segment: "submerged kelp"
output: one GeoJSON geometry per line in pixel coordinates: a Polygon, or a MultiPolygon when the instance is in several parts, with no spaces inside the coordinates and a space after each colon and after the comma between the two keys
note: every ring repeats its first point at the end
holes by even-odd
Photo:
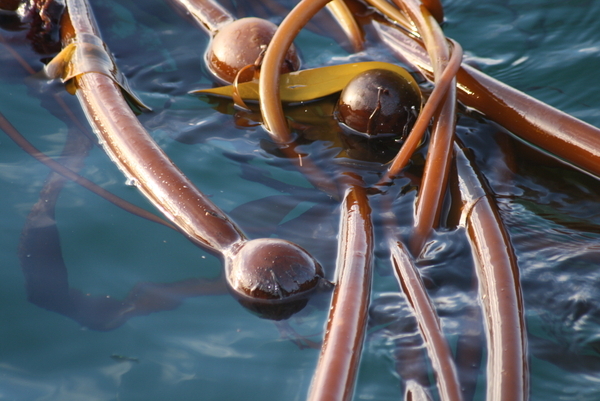
{"type": "MultiPolygon", "coordinates": [[[[133,4],[93,3],[106,40],[123,70],[145,102],[151,105],[156,113],[139,117],[179,166],[253,237],[274,234],[299,242],[323,262],[329,275],[333,272],[334,236],[337,231],[336,205],[314,189],[279,156],[260,128],[253,127],[247,115],[237,112],[236,119],[220,115],[184,93],[190,88],[210,85],[208,78],[196,83],[202,67],[202,31],[196,36],[161,4],[153,4],[160,19],[133,4]],[[147,52],[139,45],[149,40],[155,51],[147,52]]],[[[592,392],[585,382],[593,371],[593,303],[587,294],[592,294],[594,249],[594,181],[577,173],[569,172],[541,157],[529,162],[532,153],[512,144],[499,132],[490,148],[490,138],[498,130],[477,118],[460,117],[458,134],[473,151],[481,169],[500,198],[502,214],[508,224],[521,268],[532,352],[532,399],[553,399],[556,393],[573,391],[573,382],[592,392]],[[588,375],[552,374],[556,360],[577,361],[576,354],[584,362],[558,367],[570,371],[584,366],[588,375]],[[552,290],[562,288],[554,282],[576,282],[566,301],[552,290]],[[587,272],[567,268],[571,264],[589,268],[587,272]],[[565,325],[561,315],[581,324],[565,325]],[[550,255],[542,258],[540,241],[550,255]],[[552,340],[562,347],[544,345],[552,340]],[[549,284],[544,287],[536,285],[540,280],[549,284]],[[551,387],[551,397],[544,392],[551,387]]],[[[307,390],[316,354],[309,351],[299,352],[279,339],[271,325],[253,318],[225,297],[211,298],[190,299],[180,308],[166,313],[130,320],[123,328],[100,337],[91,332],[80,332],[62,318],[19,304],[29,312],[26,322],[13,316],[13,322],[42,324],[56,329],[45,336],[30,334],[40,344],[66,332],[73,343],[96,338],[91,358],[78,358],[75,351],[47,358],[41,366],[33,367],[13,357],[12,386],[16,386],[17,378],[52,383],[60,376],[69,383],[62,392],[108,393],[119,387],[123,398],[132,391],[145,394],[148,383],[134,390],[137,374],[154,381],[152,398],[167,391],[190,399],[195,388],[209,388],[214,397],[234,397],[237,390],[226,385],[225,377],[233,377],[247,399],[247,389],[255,389],[257,397],[279,391],[282,399],[307,390]],[[118,363],[105,357],[118,353],[138,358],[141,364],[118,363]],[[88,366],[84,373],[69,371],[75,366],[88,366]],[[255,344],[272,344],[255,353],[255,344]],[[290,382],[299,369],[303,380],[290,382]],[[227,372],[213,369],[218,360],[227,372]],[[278,374],[266,379],[274,366],[278,374]],[[189,322],[190,306],[196,322],[189,322]],[[211,372],[201,369],[212,364],[211,372]]],[[[198,250],[161,228],[139,228],[137,218],[125,225],[126,214],[104,207],[117,218],[110,221],[77,202],[100,202],[69,185],[61,197],[57,218],[72,285],[87,292],[121,298],[139,281],[167,282],[197,276],[198,250]],[[137,268],[123,272],[126,262],[137,268]]],[[[401,354],[400,339],[416,338],[416,327],[397,327],[408,314],[389,268],[386,243],[378,246],[370,332],[362,363],[356,396],[399,397],[391,355],[401,354]]],[[[463,312],[466,305],[473,305],[470,252],[460,229],[438,232],[419,262],[445,331],[451,339],[477,318],[463,312]]],[[[349,56],[325,38],[314,39],[314,34],[308,33],[298,43],[308,64],[323,65],[331,55],[353,61],[358,56],[349,56]]],[[[123,180],[98,151],[94,150],[83,172],[133,200],[140,200],[136,193],[121,188],[123,180]]],[[[316,305],[291,321],[301,333],[313,334],[321,330],[323,314],[316,305]]],[[[39,173],[37,187],[20,196],[21,220],[14,223],[11,243],[15,245],[26,214],[37,198],[43,173],[39,173]]],[[[400,211],[411,210],[416,182],[403,178],[395,184],[404,191],[393,207],[400,211]]],[[[446,34],[457,39],[465,49],[481,56],[469,39],[454,34],[460,25],[453,22],[453,4],[447,4],[446,34]]],[[[517,6],[487,5],[497,12],[498,32],[514,21],[517,6]]],[[[505,70],[500,63],[489,70],[513,71],[528,61],[507,58],[505,70]]],[[[59,152],[64,133],[46,139],[46,152],[59,152]]],[[[514,36],[523,35],[532,43],[536,35],[525,34],[529,21],[516,20],[514,36]]],[[[14,274],[15,287],[5,292],[23,300],[22,279],[14,274]]],[[[399,212],[398,233],[406,235],[410,219],[399,212]]],[[[11,168],[7,170],[23,184],[11,184],[29,189],[31,181],[11,168]]],[[[527,16],[547,16],[549,27],[554,24],[551,11],[527,16]]],[[[360,167],[376,178],[378,170],[369,165],[360,167]]],[[[214,275],[220,267],[205,255],[214,275]]],[[[386,50],[378,48],[375,57],[385,58],[386,50]]],[[[570,112],[583,113],[592,108],[582,106],[570,112]]],[[[331,146],[317,141],[305,147],[331,146]]],[[[383,223],[375,216],[376,232],[383,223]]],[[[398,357],[399,371],[407,365],[398,357]]],[[[478,6],[470,4],[469,13],[475,13],[478,6]]],[[[420,175],[418,163],[410,171],[420,175]]],[[[411,349],[423,347],[416,339],[411,349]]],[[[536,30],[538,43],[545,37],[536,30]]],[[[375,58],[373,48],[365,58],[375,58]]],[[[36,100],[26,108],[39,107],[36,100]]],[[[480,50],[483,57],[490,44],[480,50]]],[[[533,87],[533,91],[555,90],[533,87]]],[[[18,74],[16,65],[9,74],[18,74]]]]}

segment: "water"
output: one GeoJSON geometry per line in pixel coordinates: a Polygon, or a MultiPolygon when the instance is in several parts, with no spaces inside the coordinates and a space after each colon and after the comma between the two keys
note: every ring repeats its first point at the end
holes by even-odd
{"type": "MultiPolygon", "coordinates": [[[[83,329],[76,321],[28,302],[18,251],[21,232],[49,172],[5,136],[0,136],[1,267],[0,298],[0,400],[158,400],[305,399],[319,351],[298,348],[270,322],[251,315],[227,294],[191,297],[172,310],[132,318],[113,331],[83,329]]],[[[222,114],[186,92],[212,85],[202,61],[208,36],[159,0],[145,2],[98,0],[92,2],[105,39],[134,89],[155,112],[139,117],[157,141],[192,180],[253,237],[272,235],[291,239],[305,247],[323,263],[329,277],[333,277],[338,213],[335,202],[317,191],[283,159],[275,156],[261,126],[246,127],[249,116],[222,114]]],[[[518,152],[518,174],[508,175],[496,145],[504,140],[491,125],[460,117],[458,133],[474,151],[496,194],[518,256],[521,271],[529,336],[532,400],[597,400],[600,396],[598,273],[600,222],[597,180],[537,158],[530,160],[531,152],[518,152]]],[[[600,55],[600,3],[592,1],[452,1],[444,2],[447,18],[445,33],[460,42],[470,58],[488,74],[599,127],[600,123],[599,98],[595,77],[600,55]]],[[[169,283],[196,277],[211,279],[219,275],[221,262],[172,231],[129,214],[73,183],[66,183],[56,204],[56,220],[70,286],[93,295],[122,299],[140,282],[169,283]]],[[[355,399],[397,400],[403,393],[393,357],[397,344],[420,349],[416,328],[393,276],[383,242],[378,247],[371,314],[355,399]]],[[[58,158],[72,125],[53,99],[55,93],[82,119],[76,99],[65,93],[60,84],[33,81],[9,53],[0,51],[0,110],[39,150],[58,158]]],[[[461,229],[440,231],[419,263],[452,347],[469,318],[464,309],[473,303],[470,253],[461,229]]],[[[304,31],[297,42],[307,67],[357,59],[392,60],[381,47],[353,57],[328,37],[304,31]]],[[[80,173],[119,196],[152,211],[135,187],[124,185],[125,178],[99,148],[92,148],[80,173]]],[[[322,337],[328,301],[324,296],[289,321],[298,333],[316,342],[322,337]]],[[[30,50],[23,31],[0,32],[36,70],[41,69],[40,57],[30,50]]],[[[395,206],[406,214],[399,216],[401,233],[406,231],[415,191],[407,191],[395,206]]],[[[327,155],[328,142],[316,142],[306,148],[327,155]]],[[[475,398],[482,400],[484,379],[480,378],[475,398]]]]}

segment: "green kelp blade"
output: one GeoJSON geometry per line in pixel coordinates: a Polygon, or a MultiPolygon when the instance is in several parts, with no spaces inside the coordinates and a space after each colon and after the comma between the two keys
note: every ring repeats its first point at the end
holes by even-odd
{"type": "MultiPolygon", "coordinates": [[[[386,69],[397,73],[406,79],[419,94],[420,92],[418,85],[410,73],[400,66],[384,62],[358,62],[360,63],[345,64],[298,71],[281,75],[280,82],[280,91],[281,101],[285,103],[294,103],[310,101],[330,95],[341,91],[353,77],[362,72],[374,69],[386,69]]],[[[259,101],[258,80],[238,84],[238,92],[244,101],[259,101]]],[[[205,94],[232,98],[233,86],[228,86],[198,90],[189,93],[195,94],[205,94]]]]}

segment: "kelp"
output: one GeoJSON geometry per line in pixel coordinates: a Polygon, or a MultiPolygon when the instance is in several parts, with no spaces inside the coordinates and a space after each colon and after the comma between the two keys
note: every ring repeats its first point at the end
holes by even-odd
{"type": "MultiPolygon", "coordinates": [[[[261,109],[264,121],[272,136],[281,143],[285,143],[290,136],[283,112],[278,84],[279,74],[276,68],[281,62],[286,51],[294,39],[294,35],[284,34],[288,32],[298,32],[323,5],[318,2],[301,1],[286,17],[274,37],[264,57],[262,70],[265,76],[260,81],[261,109]]],[[[454,89],[450,83],[450,94],[443,98],[442,111],[435,115],[439,123],[434,130],[436,137],[444,137],[445,141],[434,141],[430,148],[430,160],[435,160],[434,171],[425,172],[433,177],[425,187],[435,191],[432,195],[420,193],[419,203],[424,197],[426,206],[424,210],[417,207],[416,223],[414,233],[413,252],[419,252],[434,221],[438,218],[445,185],[450,158],[446,156],[448,147],[452,142],[455,100],[454,99],[454,89]],[[441,182],[435,178],[441,176],[441,182]],[[439,212],[431,211],[436,208],[439,212]]],[[[314,379],[324,388],[313,399],[348,399],[347,386],[342,388],[318,382],[320,375],[318,371],[314,379]]],[[[455,378],[447,380],[447,374],[441,374],[444,369],[438,364],[438,373],[440,374],[444,399],[455,399],[460,396],[455,378]]],[[[423,328],[426,333],[439,333],[439,328],[430,327],[434,320],[425,320],[423,328]]],[[[338,300],[333,297],[329,320],[330,323],[339,318],[332,313],[338,308],[338,300]]],[[[445,48],[446,42],[438,27],[435,39],[431,39],[439,48],[441,39],[445,48]]],[[[445,56],[434,53],[436,60],[440,60],[438,66],[439,74],[445,70],[446,64],[440,61],[445,56]]],[[[339,358],[349,358],[353,353],[353,347],[346,346],[339,358]]],[[[369,291],[363,290],[355,294],[356,299],[365,300],[369,299],[369,291]]],[[[349,366],[347,375],[354,378],[356,366],[349,366]]],[[[402,281],[415,286],[416,281],[402,281]]],[[[438,362],[435,352],[431,357],[438,362]]],[[[330,365],[327,369],[336,370],[330,365]]],[[[356,322],[356,316],[350,322],[356,322]]],[[[427,17],[427,10],[422,11],[427,17]]],[[[455,369],[450,367],[450,372],[455,369]]]]}
{"type": "MultiPolygon", "coordinates": [[[[457,99],[466,106],[480,112],[487,118],[498,123],[515,135],[584,171],[600,177],[600,156],[597,150],[600,146],[600,129],[582,121],[502,83],[464,63],[457,73],[457,99]]],[[[422,71],[425,77],[432,79],[432,68],[422,44],[419,40],[396,29],[374,21],[376,27],[382,40],[405,61],[422,71]]]]}
{"type": "Polygon", "coordinates": [[[92,72],[105,75],[110,78],[119,85],[133,105],[141,110],[147,111],[151,110],[134,93],[131,89],[125,77],[118,69],[113,59],[102,40],[96,34],[82,34],[75,36],[74,41],[65,46],[62,51],[47,64],[44,71],[50,79],[60,78],[62,82],[67,83],[67,88],[71,94],[75,94],[76,89],[71,85],[75,77],[92,72]]]}
{"type": "Polygon", "coordinates": [[[333,399],[348,400],[352,399],[366,329],[372,277],[374,240],[371,212],[364,185],[358,177],[348,176],[349,186],[342,203],[343,211],[341,218],[340,237],[336,273],[335,287],[324,340],[319,359],[309,392],[308,400],[322,400],[333,399]]]}
{"type": "Polygon", "coordinates": [[[423,336],[438,384],[439,393],[442,400],[462,400],[461,387],[458,380],[458,375],[450,347],[443,334],[439,320],[432,303],[426,292],[425,287],[418,271],[413,262],[409,252],[401,242],[390,239],[389,245],[392,255],[392,261],[397,278],[406,297],[413,310],[423,336]]]}
{"type": "Polygon", "coordinates": [[[221,28],[229,23],[233,22],[234,18],[227,10],[214,1],[208,0],[169,0],[174,4],[191,15],[198,24],[206,29],[213,34],[217,32],[221,28]]]}
{"type": "MultiPolygon", "coordinates": [[[[106,151],[122,170],[160,210],[194,241],[214,249],[223,249],[244,238],[240,230],[233,226],[222,225],[222,231],[216,236],[212,235],[215,230],[205,230],[202,226],[194,227],[193,219],[200,218],[219,222],[228,221],[224,214],[195,189],[194,185],[186,179],[152,140],[130,110],[113,79],[105,74],[91,71],[74,76],[78,95],[89,119],[95,124],[94,128],[104,144],[106,151]],[[189,210],[182,214],[179,205],[192,201],[200,205],[200,210],[189,210]],[[163,182],[168,182],[167,188],[160,189],[163,182]],[[173,204],[169,199],[184,199],[173,204]],[[160,176],[150,172],[157,170],[160,176]],[[176,195],[170,198],[168,192],[176,195]],[[110,98],[110,103],[105,102],[110,98]]],[[[91,14],[91,10],[84,0],[67,1],[68,12],[64,14],[61,30],[66,47],[81,34],[98,37],[98,31],[91,14]]]]}
{"type": "MultiPolygon", "coordinates": [[[[434,116],[430,144],[427,154],[422,183],[416,205],[414,229],[409,247],[414,254],[419,254],[432,230],[438,226],[447,183],[455,128],[456,108],[456,82],[453,78],[449,83],[449,87],[434,116]]],[[[442,80],[442,74],[447,68],[450,58],[450,52],[445,36],[437,22],[425,6],[414,0],[399,0],[395,3],[401,7],[415,24],[417,29],[423,40],[433,67],[434,80],[436,84],[442,80]]]]}
{"type": "Polygon", "coordinates": [[[333,0],[327,4],[327,8],[329,9],[344,31],[344,32],[352,46],[355,53],[364,49],[364,42],[363,33],[359,25],[353,16],[351,11],[344,1],[345,0],[333,0]]]}
{"type": "MultiPolygon", "coordinates": [[[[343,176],[344,185],[350,188],[347,196],[363,195],[355,201],[357,210],[351,211],[352,203],[346,205],[347,214],[343,214],[340,239],[342,243],[338,261],[342,270],[339,275],[328,318],[329,329],[321,352],[320,361],[314,376],[309,397],[311,401],[324,400],[347,400],[352,399],[360,356],[366,326],[365,313],[361,313],[369,302],[370,296],[370,286],[364,283],[370,283],[370,269],[372,254],[370,207],[362,189],[358,192],[355,184],[343,176]],[[351,328],[355,331],[350,335],[343,331],[351,328]],[[353,274],[352,279],[348,275],[353,274]]],[[[287,50],[296,36],[288,32],[298,32],[327,2],[302,0],[286,17],[273,37],[264,57],[259,88],[261,111],[265,125],[276,142],[284,145],[290,142],[291,135],[283,114],[278,84],[280,75],[277,66],[280,65],[287,50]]],[[[353,200],[346,198],[346,202],[353,200]]]]}
{"type": "MultiPolygon", "coordinates": [[[[436,110],[432,139],[424,173],[424,183],[417,201],[414,229],[411,244],[413,253],[419,253],[432,228],[436,226],[439,219],[450,165],[453,139],[455,112],[455,81],[451,78],[447,94],[431,107],[436,110]]],[[[278,85],[279,75],[276,67],[283,61],[283,55],[294,39],[288,32],[296,32],[323,6],[318,2],[304,2],[299,4],[284,20],[272,40],[263,60],[262,72],[265,76],[260,81],[260,100],[263,119],[272,136],[280,143],[289,142],[290,136],[281,105],[281,96],[278,85]]],[[[424,7],[420,7],[414,2],[408,1],[399,3],[415,23],[417,31],[424,40],[425,46],[429,51],[429,57],[432,61],[436,84],[441,80],[450,59],[447,42],[436,21],[424,7]]],[[[443,368],[453,370],[451,363],[446,356],[444,367],[436,365],[443,384],[441,388],[443,399],[459,399],[458,385],[447,387],[446,375],[441,375],[443,368]]],[[[311,399],[348,399],[347,390],[319,383],[326,393],[320,393],[319,398],[311,399]]],[[[423,321],[424,333],[439,333],[439,328],[434,330],[435,320],[423,321]]],[[[498,392],[494,385],[499,381],[492,380],[490,394],[500,394],[500,399],[505,399],[502,392],[498,392]]],[[[433,360],[438,361],[438,350],[433,348],[431,356],[433,360]]],[[[361,292],[355,295],[360,299],[369,298],[367,293],[361,292]]],[[[505,324],[514,327],[518,322],[503,320],[505,324]]],[[[509,303],[507,307],[511,310],[518,308],[518,304],[509,303]]],[[[455,75],[459,62],[454,61],[453,66],[455,75]]],[[[454,59],[460,61],[460,47],[454,59]]],[[[332,312],[337,306],[335,297],[332,303],[332,312]]],[[[417,282],[406,280],[401,283],[410,283],[414,286],[417,282]]],[[[396,265],[404,265],[399,261],[405,259],[397,258],[396,265]]],[[[350,377],[356,374],[351,370],[347,370],[350,377]]],[[[329,323],[336,317],[330,314],[329,323]]],[[[491,358],[488,366],[496,362],[491,358]]],[[[414,270],[404,270],[404,275],[414,270]]],[[[416,293],[411,286],[409,293],[416,293]]],[[[449,382],[456,383],[456,377],[449,382]]],[[[516,289],[518,297],[518,287],[508,287],[516,289]]],[[[319,380],[319,373],[314,380],[319,380]]],[[[492,335],[487,336],[491,342],[492,335]]],[[[521,335],[523,331],[516,329],[521,335]]],[[[505,285],[505,280],[499,285],[505,285]]],[[[494,329],[489,328],[489,334],[494,329]]]]}
{"type": "MultiPolygon", "coordinates": [[[[321,267],[305,250],[290,242],[277,239],[265,239],[249,240],[235,224],[187,179],[158,146],[139,122],[129,107],[113,77],[93,70],[72,76],[73,83],[83,108],[107,153],[122,171],[173,224],[193,242],[221,256],[225,263],[225,276],[231,290],[242,305],[263,316],[279,320],[302,308],[307,302],[305,294],[319,287],[322,282],[323,274],[321,267]]],[[[69,0],[62,20],[61,35],[65,47],[78,42],[81,35],[93,36],[101,40],[90,9],[85,0],[69,0]]]]}
{"type": "MultiPolygon", "coordinates": [[[[398,8],[375,0],[369,2],[390,19],[374,18],[372,22],[381,39],[435,85],[425,103],[417,123],[395,159],[388,164],[378,183],[371,188],[353,173],[343,172],[333,180],[298,149],[298,144],[285,113],[283,103],[303,103],[340,91],[356,70],[377,64],[367,63],[321,68],[281,75],[278,69],[297,32],[329,1],[302,1],[282,22],[263,58],[253,66],[261,71],[259,81],[197,91],[216,96],[237,96],[259,102],[264,124],[280,152],[301,170],[318,189],[343,198],[336,280],[326,334],[310,392],[309,399],[352,399],[369,306],[374,240],[371,200],[395,196],[395,180],[407,174],[405,170],[433,119],[423,175],[415,205],[414,224],[407,241],[390,234],[388,244],[399,283],[417,317],[437,381],[441,400],[458,400],[462,398],[452,355],[434,308],[412,259],[420,256],[427,241],[439,226],[450,174],[456,169],[462,201],[461,221],[474,256],[487,343],[487,400],[518,400],[528,398],[528,370],[522,296],[516,259],[495,202],[483,179],[454,138],[457,101],[502,125],[513,133],[588,172],[598,175],[598,130],[514,90],[461,63],[462,50],[459,44],[445,38],[438,24],[443,21],[443,9],[438,1],[395,1],[398,8]],[[344,77],[335,77],[344,70],[344,77]]],[[[115,65],[100,38],[87,4],[80,0],[68,0],[69,12],[63,20],[64,53],[47,70],[63,70],[63,77],[76,91],[107,152],[144,195],[192,241],[222,256],[229,274],[234,258],[252,243],[233,222],[191,183],[156,146],[130,111],[120,92],[124,87],[115,65]],[[82,60],[98,58],[98,63],[68,71],[78,51],[82,60]],[[106,105],[99,99],[113,99],[106,105]]],[[[194,15],[211,34],[232,21],[230,15],[216,4],[206,1],[193,2],[179,1],[181,5],[198,7],[200,11],[194,15]]],[[[357,48],[364,45],[350,16],[344,10],[348,35],[357,48]]],[[[406,399],[429,397],[421,385],[408,381],[406,399]]]]}
{"type": "MultiPolygon", "coordinates": [[[[342,91],[351,79],[362,72],[374,69],[383,69],[395,72],[403,77],[413,87],[416,92],[420,93],[420,89],[415,80],[404,68],[394,64],[383,62],[361,62],[302,70],[281,75],[279,82],[280,100],[285,103],[296,103],[313,101],[342,91]]],[[[256,101],[260,100],[259,89],[259,79],[238,84],[237,89],[232,85],[222,86],[191,91],[190,93],[200,95],[202,94],[232,98],[235,90],[244,101],[256,101]]]]}
{"type": "Polygon", "coordinates": [[[442,101],[457,72],[460,67],[462,59],[462,49],[458,43],[452,41],[452,54],[447,66],[441,76],[418,117],[412,130],[401,149],[391,163],[383,178],[379,182],[380,185],[389,183],[390,179],[398,175],[408,164],[411,157],[419,144],[423,139],[427,130],[432,117],[436,111],[437,107],[442,101]]]}
{"type": "Polygon", "coordinates": [[[68,167],[63,165],[41,152],[19,133],[13,125],[0,113],[0,128],[16,143],[25,151],[57,173],[65,178],[70,180],[93,192],[119,207],[131,213],[148,220],[165,226],[174,229],[175,227],[153,214],[120,198],[89,180],[79,175],[74,171],[68,167]]]}
{"type": "Polygon", "coordinates": [[[528,364],[526,354],[526,334],[521,289],[516,258],[505,228],[494,201],[489,194],[489,190],[477,172],[475,165],[466,155],[466,151],[459,145],[455,144],[457,172],[463,205],[462,223],[466,228],[476,261],[476,271],[479,283],[480,302],[483,306],[483,315],[485,320],[488,358],[487,375],[490,379],[487,389],[487,400],[523,400],[528,398],[528,364]]]}
{"type": "MultiPolygon", "coordinates": [[[[312,184],[336,199],[340,198],[340,190],[334,180],[325,172],[316,165],[307,155],[297,151],[295,145],[290,143],[280,149],[288,158],[294,162],[312,184]]],[[[221,29],[230,25],[233,21],[228,13],[215,3],[211,4],[198,4],[195,2],[174,0],[178,6],[188,11],[196,20],[200,24],[209,27],[209,31],[213,37],[218,34],[221,29]],[[211,11],[203,13],[196,8],[204,8],[211,11]]],[[[261,64],[259,55],[259,60],[253,61],[256,65],[250,65],[239,71],[236,75],[232,85],[226,89],[215,89],[216,94],[221,94],[232,97],[239,106],[247,108],[243,100],[250,100],[256,90],[252,82],[246,84],[237,82],[243,69],[255,70],[255,76],[261,64]]],[[[216,78],[226,82],[221,76],[216,78]]],[[[205,3],[212,3],[209,0],[205,3]]],[[[295,88],[289,88],[291,91],[295,88]]],[[[278,65],[281,66],[283,62],[278,65]]]]}

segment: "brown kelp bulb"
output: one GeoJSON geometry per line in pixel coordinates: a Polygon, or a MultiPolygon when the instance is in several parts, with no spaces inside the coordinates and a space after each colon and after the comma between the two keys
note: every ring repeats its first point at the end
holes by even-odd
{"type": "Polygon", "coordinates": [[[404,135],[408,133],[413,125],[421,105],[421,96],[414,84],[398,73],[384,69],[372,69],[356,75],[346,86],[340,96],[337,107],[337,116],[339,120],[354,130],[372,136],[379,134],[397,134],[404,135]]]}
{"type": "Polygon", "coordinates": [[[248,297],[264,300],[281,300],[291,297],[297,297],[309,292],[316,288],[323,277],[322,267],[305,250],[294,244],[283,239],[257,239],[245,243],[233,259],[228,279],[229,284],[234,291],[248,297]]]}
{"type": "MultiPolygon", "coordinates": [[[[270,42],[277,28],[275,24],[263,19],[251,17],[237,20],[225,26],[214,36],[207,53],[207,60],[210,70],[219,78],[229,83],[233,82],[239,70],[246,66],[254,64],[270,42]]],[[[300,66],[299,56],[293,44],[288,51],[284,62],[281,67],[281,73],[296,71],[300,66]]],[[[240,77],[239,82],[249,81],[252,77],[249,73],[249,77],[240,77]]]]}

